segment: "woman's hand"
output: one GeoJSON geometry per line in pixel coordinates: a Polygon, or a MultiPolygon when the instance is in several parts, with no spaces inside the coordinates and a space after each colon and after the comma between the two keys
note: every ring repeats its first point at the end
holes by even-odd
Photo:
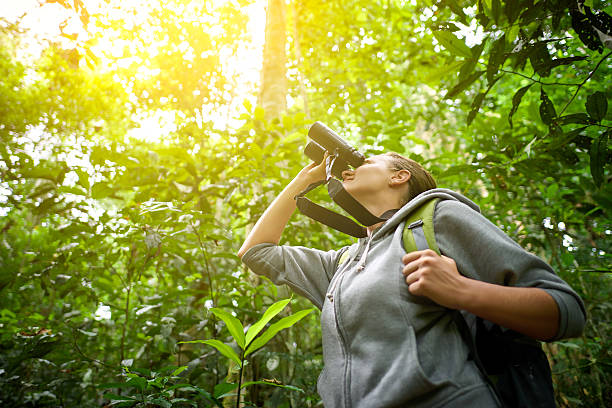
{"type": "Polygon", "coordinates": [[[329,155],[327,151],[326,151],[322,160],[320,163],[311,163],[305,167],[296,175],[295,180],[302,184],[304,188],[313,183],[326,179],[326,160],[329,155]]]}
{"type": "Polygon", "coordinates": [[[542,289],[534,287],[512,287],[493,284],[465,277],[459,273],[455,261],[448,257],[439,255],[430,249],[405,254],[402,258],[404,266],[402,271],[411,294],[424,296],[447,308],[463,310],[507,328],[536,339],[546,341],[555,337],[559,329],[559,310],[556,302],[551,295],[542,289]]]}
{"type": "Polygon", "coordinates": [[[312,163],[302,169],[298,174],[273,201],[262,215],[248,235],[245,240],[237,255],[241,257],[251,248],[256,245],[262,243],[271,243],[278,244],[282,233],[285,227],[296,207],[296,202],[294,198],[311,184],[326,178],[325,163],[328,155],[326,153],[321,163],[312,163]]]}
{"type": "Polygon", "coordinates": [[[437,303],[448,308],[457,309],[462,305],[461,296],[465,294],[465,282],[466,278],[459,273],[454,260],[448,257],[439,255],[433,251],[429,249],[420,251],[414,251],[403,256],[402,261],[405,265],[402,271],[411,294],[419,296],[424,296],[437,303]]]}

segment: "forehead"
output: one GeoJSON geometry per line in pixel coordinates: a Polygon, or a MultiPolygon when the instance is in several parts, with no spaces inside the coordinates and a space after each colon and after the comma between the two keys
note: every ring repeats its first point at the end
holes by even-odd
{"type": "Polygon", "coordinates": [[[366,162],[371,163],[376,163],[387,164],[388,162],[388,157],[384,155],[373,155],[375,156],[370,156],[366,158],[366,162]]]}

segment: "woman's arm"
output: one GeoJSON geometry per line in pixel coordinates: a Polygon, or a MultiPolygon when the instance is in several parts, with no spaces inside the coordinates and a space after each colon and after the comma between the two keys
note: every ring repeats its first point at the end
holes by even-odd
{"type": "Polygon", "coordinates": [[[312,163],[301,170],[298,174],[275,199],[269,206],[257,222],[246,238],[237,255],[241,258],[249,249],[258,244],[263,243],[271,243],[278,244],[280,240],[282,233],[286,225],[296,208],[296,202],[294,198],[297,195],[312,183],[325,179],[326,175],[325,168],[326,155],[320,164],[312,163]]]}
{"type": "Polygon", "coordinates": [[[544,290],[537,288],[503,286],[484,282],[462,276],[458,271],[455,263],[451,258],[440,256],[430,249],[406,254],[402,260],[405,265],[403,270],[410,292],[415,295],[425,296],[443,306],[454,309],[463,310],[502,326],[539,340],[549,340],[555,337],[559,328],[559,309],[554,299],[544,290]]]}

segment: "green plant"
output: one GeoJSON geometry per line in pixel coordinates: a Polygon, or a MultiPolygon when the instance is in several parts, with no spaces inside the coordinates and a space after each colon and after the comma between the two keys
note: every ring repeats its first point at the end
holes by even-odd
{"type": "Polygon", "coordinates": [[[125,389],[130,390],[132,395],[120,395],[113,393],[105,393],[103,397],[110,400],[110,406],[123,407],[160,407],[167,408],[183,406],[198,406],[196,401],[198,396],[203,397],[205,401],[212,402],[215,406],[222,407],[218,399],[203,389],[189,384],[172,382],[180,379],[179,374],[189,367],[185,366],[180,367],[169,367],[163,368],[158,371],[152,371],[140,368],[130,369],[124,366],[125,374],[128,380],[122,383],[107,383],[97,386],[103,389],[125,389]],[[192,398],[180,397],[176,395],[179,390],[185,392],[195,392],[196,396],[192,398]]]}
{"type": "Polygon", "coordinates": [[[258,337],[259,334],[269,322],[287,306],[291,299],[284,299],[273,304],[265,311],[262,317],[245,332],[244,326],[235,316],[219,308],[212,308],[211,311],[220,319],[224,321],[231,335],[240,349],[240,355],[237,354],[231,346],[216,339],[187,341],[182,343],[201,343],[209,345],[215,348],[222,354],[227,357],[240,368],[238,384],[221,384],[225,393],[215,397],[220,398],[231,395],[232,390],[237,389],[236,407],[239,407],[241,390],[248,386],[256,384],[266,384],[297,391],[303,391],[296,387],[279,383],[275,381],[251,381],[242,383],[243,370],[247,362],[246,357],[262,347],[280,331],[293,325],[315,309],[306,309],[285,317],[272,324],[258,337]]]}

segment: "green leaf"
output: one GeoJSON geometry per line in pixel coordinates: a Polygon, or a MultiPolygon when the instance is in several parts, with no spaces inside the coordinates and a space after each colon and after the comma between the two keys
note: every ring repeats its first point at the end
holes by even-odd
{"type": "Polygon", "coordinates": [[[510,112],[508,116],[508,119],[510,127],[512,128],[513,124],[512,123],[512,118],[514,114],[517,110],[521,102],[523,97],[525,94],[533,84],[532,82],[531,84],[530,84],[519,89],[514,95],[512,99],[512,107],[510,112]]]}
{"type": "Polygon", "coordinates": [[[467,17],[462,7],[458,4],[457,0],[446,0],[444,3],[450,8],[453,13],[457,15],[459,19],[462,23],[467,25],[468,24],[467,19],[467,17]]]}
{"type": "Polygon", "coordinates": [[[238,384],[233,383],[229,383],[223,382],[225,383],[220,383],[214,386],[214,394],[215,398],[220,398],[224,395],[238,388],[238,384]]]}
{"type": "Polygon", "coordinates": [[[291,300],[292,299],[288,298],[277,302],[270,306],[263,315],[260,320],[253,324],[248,330],[246,336],[246,343],[247,347],[269,321],[284,309],[291,300]]]}
{"type": "Polygon", "coordinates": [[[147,401],[151,404],[155,404],[163,408],[171,408],[172,406],[172,404],[168,401],[162,398],[157,397],[159,398],[154,398],[149,401],[147,401]]]}
{"type": "Polygon", "coordinates": [[[244,328],[241,322],[235,317],[229,313],[221,309],[217,308],[212,308],[211,311],[219,318],[224,321],[230,333],[237,343],[240,348],[243,349],[245,348],[245,339],[244,328]]]}
{"type": "Polygon", "coordinates": [[[260,384],[273,386],[291,390],[299,392],[304,393],[304,390],[298,387],[290,385],[286,385],[275,381],[260,380],[258,381],[254,381],[246,382],[241,385],[241,389],[246,387],[252,385],[260,384]]]}
{"type": "Polygon", "coordinates": [[[87,172],[79,168],[75,168],[74,171],[76,172],[79,177],[79,184],[83,187],[88,190],[90,187],[89,174],[88,176],[87,172]]]}
{"type": "Polygon", "coordinates": [[[307,309],[298,312],[292,315],[286,317],[273,324],[259,337],[254,340],[247,348],[245,353],[245,357],[260,348],[264,346],[273,336],[281,330],[292,326],[304,317],[313,311],[315,309],[307,309]]]}
{"type": "Polygon", "coordinates": [[[552,68],[563,65],[568,65],[574,62],[579,61],[585,60],[588,56],[576,56],[574,57],[570,57],[555,59],[551,61],[550,68],[552,68]]]}
{"type": "MultiPolygon", "coordinates": [[[[520,13],[521,7],[519,7],[519,0],[506,0],[505,2],[504,9],[504,13],[505,13],[509,23],[512,25],[520,13]]],[[[519,25],[515,25],[516,28],[519,25]]]]}
{"type": "Polygon", "coordinates": [[[466,45],[464,41],[459,39],[455,35],[448,31],[434,31],[433,34],[437,41],[445,48],[453,54],[461,56],[468,58],[472,58],[472,54],[470,48],[466,45]]]}
{"type": "Polygon", "coordinates": [[[92,186],[91,192],[92,194],[92,198],[97,199],[99,199],[104,198],[109,196],[113,193],[113,189],[107,184],[103,182],[98,182],[92,186]]]}
{"type": "Polygon", "coordinates": [[[171,377],[176,376],[177,376],[189,367],[187,366],[182,366],[174,370],[170,375],[171,377]]]}
{"type": "Polygon", "coordinates": [[[529,55],[529,59],[534,71],[544,78],[550,75],[552,64],[552,59],[544,42],[539,42],[534,45],[529,55]]]}
{"type": "Polygon", "coordinates": [[[608,103],[605,95],[602,91],[597,91],[587,97],[587,100],[585,105],[587,111],[591,118],[597,122],[600,122],[606,115],[608,108],[608,103]]]}
{"type": "Polygon", "coordinates": [[[457,60],[449,64],[445,64],[426,71],[428,72],[422,77],[422,81],[427,84],[438,85],[440,79],[448,75],[454,74],[457,69],[464,64],[468,63],[461,60],[457,60]]]}
{"type": "Polygon", "coordinates": [[[170,400],[171,404],[173,405],[177,403],[185,403],[197,408],[197,403],[186,398],[174,398],[170,400]]]}
{"type": "Polygon", "coordinates": [[[236,352],[228,345],[218,340],[211,339],[209,340],[199,340],[180,342],[181,343],[199,343],[206,344],[215,348],[223,355],[227,357],[236,362],[239,367],[243,366],[240,358],[236,352]]]}
{"type": "Polygon", "coordinates": [[[492,82],[500,67],[506,59],[505,49],[506,43],[505,33],[502,37],[495,41],[492,47],[491,51],[489,55],[489,59],[487,67],[487,78],[488,84],[492,82]]]}
{"type": "Polygon", "coordinates": [[[554,106],[552,102],[549,98],[545,91],[541,87],[541,93],[540,98],[542,102],[539,107],[540,117],[543,123],[550,126],[552,122],[557,116],[554,106]]]}
{"type": "Polygon", "coordinates": [[[577,124],[590,124],[593,122],[588,115],[584,113],[577,113],[573,114],[562,116],[558,118],[558,125],[577,124]]]}
{"type": "Polygon", "coordinates": [[[476,116],[483,102],[486,95],[486,93],[484,92],[479,92],[479,93],[475,98],[472,103],[471,108],[472,108],[468,115],[467,120],[467,124],[470,125],[473,120],[476,116]]]}
{"type": "Polygon", "coordinates": [[[177,384],[167,388],[166,391],[171,391],[175,389],[180,389],[194,391],[198,392],[200,394],[207,399],[214,402],[217,406],[222,407],[222,406],[218,401],[217,399],[213,397],[210,393],[198,387],[190,385],[191,384],[177,384]]]}
{"type": "Polygon", "coordinates": [[[135,374],[130,375],[130,374],[127,375],[132,377],[126,382],[126,383],[140,390],[140,391],[144,391],[145,390],[147,385],[147,381],[146,379],[135,374]]]}
{"type": "Polygon", "coordinates": [[[607,130],[600,135],[596,140],[592,142],[590,150],[590,169],[592,177],[596,186],[600,187],[604,179],[604,168],[608,154],[608,140],[612,134],[612,130],[607,130]]]}
{"type": "Polygon", "coordinates": [[[485,71],[477,71],[472,74],[467,78],[461,81],[447,93],[444,97],[444,99],[451,99],[464,90],[481,76],[485,71]]]}

